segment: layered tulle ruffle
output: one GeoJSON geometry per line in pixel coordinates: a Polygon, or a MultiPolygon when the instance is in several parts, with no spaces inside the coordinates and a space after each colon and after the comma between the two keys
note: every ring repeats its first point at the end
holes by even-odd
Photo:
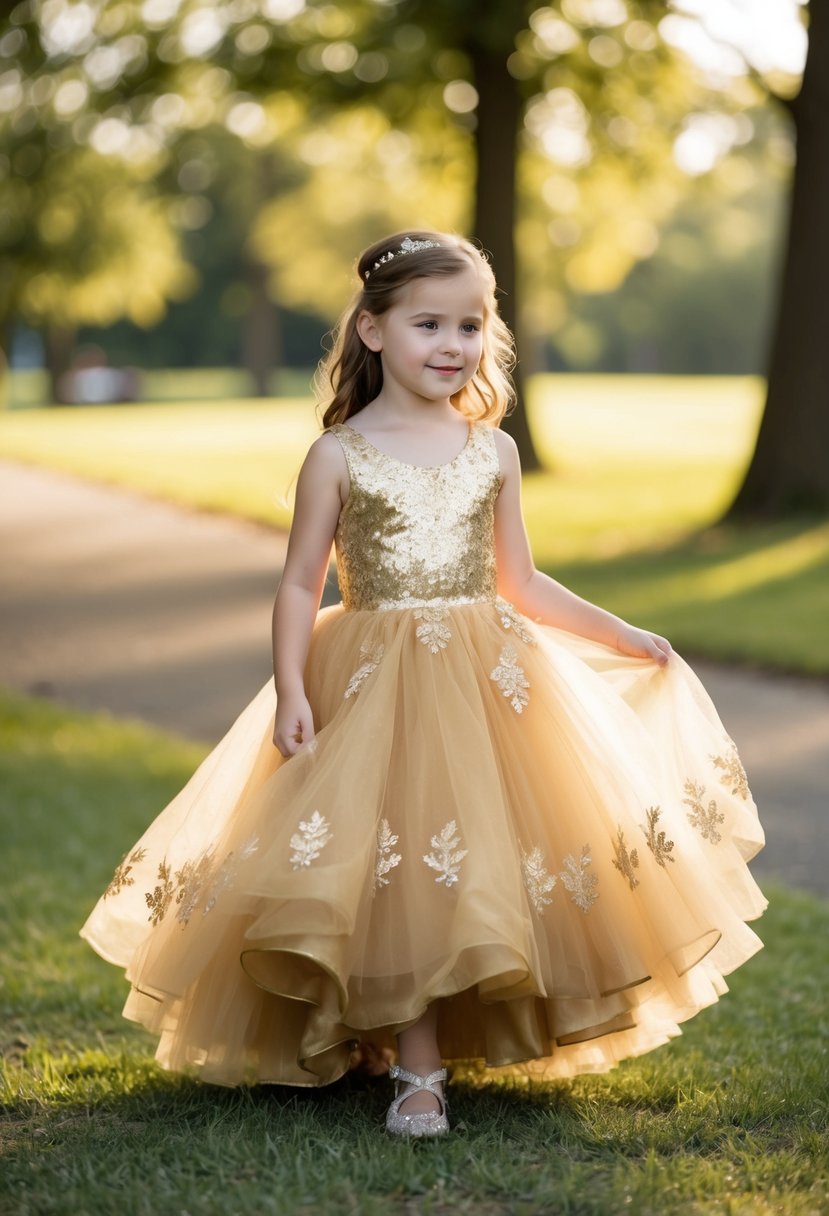
{"type": "Polygon", "coordinates": [[[325,608],[318,617],[307,668],[308,691],[319,733],[288,762],[272,746],[275,697],[271,681],[262,688],[186,786],[127,854],[81,933],[101,955],[124,967],[132,987],[124,1012],[158,1034],[160,1063],[227,1085],[258,1080],[316,1086],[343,1074],[359,1039],[384,1047],[439,997],[439,1038],[443,1057],[550,1078],[603,1069],[679,1034],[679,1024],[726,992],[724,978],[762,944],[747,925],[766,905],[745,864],[763,845],[763,835],[737,754],[701,684],[678,655],[663,669],[549,627],[534,626],[501,601],[360,612],[325,608]]]}

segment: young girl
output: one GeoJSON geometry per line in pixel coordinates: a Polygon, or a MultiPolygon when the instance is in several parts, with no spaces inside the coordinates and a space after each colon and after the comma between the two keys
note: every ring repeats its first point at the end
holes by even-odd
{"type": "Polygon", "coordinates": [[[260,1081],[323,1086],[344,1074],[362,1037],[399,1055],[387,1129],[417,1136],[446,1132],[445,1061],[545,1079],[605,1069],[680,1034],[678,1025],[727,991],[723,978],[762,945],[746,924],[766,907],[746,865],[764,841],[737,752],[700,683],[666,641],[583,600],[534,568],[521,515],[519,462],[514,442],[497,427],[510,400],[511,337],[497,313],[492,269],[473,245],[450,234],[396,233],[366,250],[358,264],[360,286],[324,368],[324,434],[312,445],[300,474],[288,554],[274,612],[275,685],[266,683],[184,788],[122,861],[81,933],[106,958],[125,967],[132,987],[123,1013],[158,1033],[161,1065],[229,1085],[260,1081]],[[318,611],[332,543],[336,545],[342,604],[318,611]]]}

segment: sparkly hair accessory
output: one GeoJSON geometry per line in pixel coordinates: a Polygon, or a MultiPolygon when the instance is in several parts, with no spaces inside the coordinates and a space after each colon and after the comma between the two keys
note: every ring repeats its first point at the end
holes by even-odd
{"type": "Polygon", "coordinates": [[[376,261],[371,269],[364,272],[364,277],[368,279],[372,271],[376,270],[383,264],[391,260],[396,256],[411,254],[425,249],[441,247],[439,242],[428,240],[414,240],[408,236],[402,241],[400,249],[395,252],[391,251],[383,255],[376,261]]]}

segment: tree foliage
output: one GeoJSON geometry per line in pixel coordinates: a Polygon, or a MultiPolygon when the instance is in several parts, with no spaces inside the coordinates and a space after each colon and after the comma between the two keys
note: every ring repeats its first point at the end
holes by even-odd
{"type": "Polygon", "coordinates": [[[156,324],[163,315],[167,300],[190,290],[195,274],[180,255],[177,239],[161,200],[125,179],[123,169],[91,149],[75,148],[58,157],[45,158],[40,169],[24,181],[10,180],[2,193],[5,274],[0,271],[0,309],[5,316],[18,315],[33,326],[92,324],[105,325],[123,316],[146,328],[156,324]]]}
{"type": "MultiPolygon", "coordinates": [[[[182,258],[181,234],[200,230],[215,205],[230,218],[223,238],[239,240],[238,270],[231,288],[250,303],[249,356],[261,381],[277,335],[268,297],[331,319],[350,292],[353,255],[380,230],[423,223],[472,231],[491,250],[504,292],[503,307],[528,353],[551,340],[584,355],[584,303],[616,290],[637,264],[648,263],[680,207],[728,187],[718,172],[689,175],[676,155],[677,146],[714,133],[715,164],[752,137],[751,108],[763,104],[765,83],[749,73],[741,77],[702,71],[679,47],[670,23],[678,19],[663,0],[558,0],[554,3],[450,0],[233,0],[217,6],[200,0],[22,0],[13,9],[0,40],[0,137],[19,186],[4,186],[5,220],[0,222],[0,266],[9,269],[0,319],[18,315],[47,326],[127,316],[147,325],[196,282],[182,258]]],[[[522,439],[527,467],[533,464],[529,435],[522,439]]]]}
{"type": "MultiPolygon", "coordinates": [[[[124,316],[145,327],[158,323],[169,300],[192,290],[197,277],[182,255],[176,229],[155,183],[164,161],[163,145],[130,125],[112,106],[122,71],[147,78],[145,45],[138,35],[123,34],[118,52],[101,41],[91,6],[25,1],[13,9],[0,41],[0,156],[6,172],[0,175],[0,335],[18,318],[47,331],[69,334],[79,323],[107,324],[124,316]]],[[[72,343],[47,343],[47,349],[68,352],[72,343]]],[[[102,29],[106,29],[107,13],[101,9],[102,29]]],[[[53,366],[55,381],[64,368],[53,366]]]]}

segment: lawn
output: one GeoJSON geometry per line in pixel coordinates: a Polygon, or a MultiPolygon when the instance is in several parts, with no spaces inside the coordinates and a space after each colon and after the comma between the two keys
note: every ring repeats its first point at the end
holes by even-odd
{"type": "Polygon", "coordinates": [[[410,1144],[385,1138],[381,1120],[392,1090],[387,1079],[351,1076],[322,1091],[269,1087],[227,1090],[164,1074],[154,1065],[150,1037],[119,1018],[126,987],[119,972],[99,959],[76,934],[123,851],[184,782],[203,755],[202,749],[139,724],[82,714],[10,694],[2,698],[0,825],[3,833],[0,915],[6,928],[2,987],[3,1037],[0,1211],[18,1216],[220,1216],[454,1213],[594,1216],[695,1214],[808,1216],[829,1211],[829,1140],[827,1134],[827,1011],[824,986],[829,962],[829,903],[769,885],[770,909],[757,925],[766,948],[729,979],[731,993],[687,1024],[681,1038],[606,1075],[526,1088],[504,1082],[449,1087],[454,1133],[443,1142],[410,1144]]]}
{"type": "MultiPolygon", "coordinates": [[[[523,505],[538,566],[610,609],[669,636],[685,653],[819,674],[829,674],[829,523],[824,519],[748,528],[714,525],[734,493],[748,461],[762,406],[762,382],[753,377],[541,376],[531,381],[529,411],[545,471],[526,476],[523,505]]],[[[318,431],[313,405],[307,397],[258,400],[163,402],[134,406],[12,410],[0,414],[0,454],[127,486],[203,510],[226,512],[283,528],[290,522],[291,488],[303,455],[318,431]]]]}

